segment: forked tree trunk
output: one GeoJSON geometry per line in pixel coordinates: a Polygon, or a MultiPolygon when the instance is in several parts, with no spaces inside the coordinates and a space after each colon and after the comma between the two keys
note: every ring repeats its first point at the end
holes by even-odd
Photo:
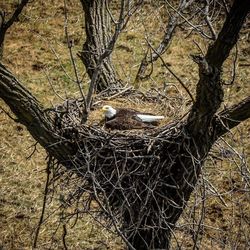
{"type": "Polygon", "coordinates": [[[83,46],[83,48],[80,54],[80,57],[84,64],[87,70],[88,76],[92,79],[95,69],[99,67],[98,77],[96,83],[96,91],[99,92],[104,90],[113,84],[117,83],[116,73],[112,64],[110,56],[106,57],[100,64],[100,59],[106,50],[111,38],[111,21],[110,16],[106,7],[110,5],[110,1],[106,0],[81,0],[81,1],[85,15],[85,20],[86,40],[83,46]]]}
{"type": "MultiPolygon", "coordinates": [[[[188,117],[187,122],[183,128],[183,132],[169,144],[168,142],[161,150],[166,153],[161,156],[162,164],[166,164],[167,172],[160,176],[166,176],[165,182],[172,187],[166,188],[163,199],[159,198],[156,202],[152,202],[150,206],[156,206],[164,208],[166,212],[164,214],[167,218],[164,222],[161,229],[155,231],[155,219],[153,214],[141,219],[141,224],[138,226],[143,229],[137,229],[137,233],[129,239],[131,244],[136,250],[151,249],[169,249],[170,239],[172,229],[182,213],[189,198],[195,186],[203,164],[212,146],[221,134],[216,124],[219,121],[215,118],[215,114],[219,108],[223,100],[223,90],[221,82],[221,73],[223,64],[238,39],[240,30],[249,11],[250,5],[248,0],[236,0],[233,5],[221,31],[218,38],[212,46],[210,46],[205,57],[197,56],[192,57],[199,67],[199,73],[200,79],[197,85],[196,96],[196,100],[188,117]],[[166,200],[173,201],[174,205],[169,204],[165,205],[166,200]],[[167,162],[173,162],[170,169],[167,162]]],[[[241,106],[242,111],[237,114],[237,119],[229,120],[222,127],[224,132],[227,131],[226,124],[237,122],[239,118],[244,112],[250,114],[250,110],[246,110],[246,106],[243,102],[241,106]]],[[[138,203],[133,210],[138,211],[138,203]]],[[[131,221],[130,214],[127,219],[127,222],[131,221]]],[[[221,119],[220,124],[224,124],[221,119]]]]}
{"type": "MultiPolygon", "coordinates": [[[[91,136],[84,138],[80,141],[64,138],[56,128],[49,114],[43,110],[41,106],[31,93],[25,89],[11,73],[0,63],[0,96],[17,116],[19,122],[25,125],[33,137],[46,149],[48,153],[69,169],[75,168],[84,170],[85,164],[93,171],[96,179],[101,172],[101,177],[110,171],[109,179],[100,178],[99,182],[103,184],[100,189],[106,191],[109,203],[116,213],[122,205],[123,226],[122,230],[126,237],[128,246],[132,249],[140,250],[151,249],[168,249],[172,230],[175,224],[182,213],[199,177],[202,166],[211,147],[218,138],[229,130],[250,117],[250,101],[249,97],[234,106],[215,115],[223,100],[223,89],[220,81],[222,66],[236,42],[241,28],[250,6],[248,0],[235,0],[227,19],[215,43],[209,47],[207,54],[204,58],[200,56],[194,56],[194,61],[198,64],[200,79],[198,83],[196,100],[185,123],[170,126],[170,131],[179,131],[173,134],[165,135],[169,128],[165,127],[163,131],[151,137],[155,140],[150,149],[147,139],[134,137],[130,140],[122,139],[126,142],[121,145],[120,152],[117,148],[117,141],[113,141],[116,135],[109,136],[106,131],[99,132],[95,129],[91,130],[91,136]],[[115,183],[111,183],[117,172],[123,169],[128,170],[126,178],[122,179],[120,185],[127,190],[134,188],[128,197],[129,207],[124,203],[123,192],[115,183]],[[93,144],[101,135],[105,133],[105,141],[100,143],[100,149],[93,144]],[[87,146],[94,147],[94,160],[88,162],[91,152],[87,146]],[[74,165],[79,163],[71,160],[77,158],[77,152],[81,153],[79,167],[74,165]],[[136,173],[138,168],[142,168],[142,172],[136,173]],[[96,172],[102,162],[101,168],[100,172],[96,172]],[[124,154],[126,158],[126,164],[124,164],[124,154]],[[138,198],[136,194],[141,194],[138,198]]],[[[96,4],[102,5],[101,1],[84,1],[83,6],[91,8],[96,4]]],[[[96,47],[96,50],[100,49],[89,33],[90,44],[96,47]]],[[[89,29],[97,30],[97,28],[89,27],[89,29]]],[[[95,48],[90,46],[93,53],[95,48]]],[[[107,38],[103,37],[103,41],[107,38]]]]}

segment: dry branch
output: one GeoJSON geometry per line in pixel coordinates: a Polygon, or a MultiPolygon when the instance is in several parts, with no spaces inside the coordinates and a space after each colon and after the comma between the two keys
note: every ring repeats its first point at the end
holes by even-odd
{"type": "MultiPolygon", "coordinates": [[[[148,78],[152,72],[148,75],[144,75],[149,65],[158,60],[160,56],[164,54],[169,46],[171,42],[176,29],[178,26],[178,22],[181,11],[182,12],[186,9],[192,4],[193,0],[187,1],[180,0],[178,8],[175,13],[170,16],[166,26],[166,30],[160,43],[157,47],[158,48],[154,48],[152,53],[148,56],[149,49],[145,56],[141,62],[139,69],[137,73],[135,81],[139,81],[148,78]]],[[[153,48],[150,45],[151,49],[153,48]]]]}
{"type": "Polygon", "coordinates": [[[239,103],[227,108],[219,113],[218,115],[213,118],[213,123],[214,133],[215,139],[219,138],[219,137],[228,132],[228,131],[236,126],[246,119],[250,118],[250,97],[247,97],[239,103]]]}
{"type": "Polygon", "coordinates": [[[194,61],[199,65],[199,80],[196,91],[196,101],[193,106],[188,119],[190,133],[197,137],[203,136],[211,126],[211,122],[215,114],[219,108],[223,100],[224,93],[222,88],[221,77],[222,66],[234,45],[237,43],[239,32],[249,11],[250,6],[248,1],[235,0],[235,1],[219,34],[214,44],[209,47],[205,57],[199,56],[193,56],[194,61]]]}
{"type": "Polygon", "coordinates": [[[3,51],[5,35],[8,29],[12,26],[14,22],[18,20],[18,18],[21,13],[23,9],[28,3],[29,0],[22,0],[20,4],[19,3],[12,15],[9,19],[10,20],[5,20],[5,15],[4,11],[0,10],[0,60],[1,60],[3,55],[3,51]]]}
{"type": "Polygon", "coordinates": [[[49,152],[56,158],[61,161],[67,160],[74,150],[71,145],[64,140],[56,132],[51,118],[38,101],[28,90],[24,88],[16,78],[0,63],[0,96],[6,103],[10,108],[17,118],[19,123],[23,124],[34,138],[37,141],[49,152]]]}

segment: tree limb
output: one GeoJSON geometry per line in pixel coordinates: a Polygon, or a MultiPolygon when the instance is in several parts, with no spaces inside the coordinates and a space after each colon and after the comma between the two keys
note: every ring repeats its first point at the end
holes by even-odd
{"type": "Polygon", "coordinates": [[[59,135],[56,132],[53,125],[52,120],[48,114],[43,109],[43,108],[36,98],[26,89],[22,86],[20,82],[0,63],[0,96],[10,108],[17,117],[19,122],[25,126],[33,137],[38,142],[50,153],[54,156],[60,161],[67,161],[74,151],[72,145],[59,135]]]}
{"type": "Polygon", "coordinates": [[[249,0],[235,0],[221,31],[218,36],[214,44],[208,49],[206,57],[207,62],[215,67],[220,68],[228,56],[231,50],[237,42],[239,35],[240,30],[250,9],[250,5],[249,0]]]}
{"type": "Polygon", "coordinates": [[[248,96],[248,97],[244,99],[239,103],[232,106],[221,111],[218,115],[214,117],[213,122],[214,132],[214,136],[215,140],[217,139],[224,134],[228,132],[228,131],[249,118],[250,118],[250,96],[248,96]]]}
{"type": "Polygon", "coordinates": [[[0,12],[0,60],[2,59],[3,53],[3,48],[6,31],[9,29],[18,18],[23,9],[27,4],[29,0],[22,0],[21,2],[16,8],[14,12],[8,21],[5,21],[5,13],[1,11],[0,12]]]}
{"type": "Polygon", "coordinates": [[[166,26],[166,30],[163,36],[162,40],[159,44],[157,48],[153,49],[153,53],[152,51],[150,58],[147,52],[141,63],[137,73],[135,81],[139,81],[144,79],[148,77],[150,74],[149,75],[145,75],[145,73],[147,69],[149,64],[151,64],[159,59],[159,56],[163,55],[166,51],[172,40],[172,38],[178,25],[178,20],[181,12],[182,12],[189,6],[193,3],[193,0],[187,2],[187,1],[180,0],[178,9],[177,9],[175,13],[170,16],[168,22],[166,26]]]}
{"type": "Polygon", "coordinates": [[[4,25],[5,29],[7,29],[15,22],[25,6],[26,6],[29,1],[30,0],[22,0],[20,4],[17,7],[11,17],[4,25]]]}
{"type": "Polygon", "coordinates": [[[205,57],[199,56],[193,56],[193,60],[199,65],[199,80],[196,91],[196,101],[193,106],[188,118],[188,124],[187,126],[189,131],[194,137],[198,138],[202,135],[209,133],[212,119],[222,103],[224,94],[221,81],[221,77],[222,65],[228,56],[231,50],[236,43],[239,35],[240,30],[249,11],[250,6],[249,4],[249,0],[235,0],[233,5],[221,30],[214,44],[209,47],[205,57]]]}

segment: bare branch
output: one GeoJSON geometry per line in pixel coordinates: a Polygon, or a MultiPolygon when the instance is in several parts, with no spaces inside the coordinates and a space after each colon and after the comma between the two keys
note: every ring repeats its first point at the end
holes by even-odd
{"type": "MultiPolygon", "coordinates": [[[[141,80],[146,78],[150,75],[145,76],[145,73],[149,64],[151,64],[157,60],[158,60],[159,56],[165,53],[171,41],[176,28],[178,26],[178,22],[180,14],[183,11],[189,6],[192,4],[193,0],[190,1],[180,0],[178,9],[177,9],[175,13],[171,15],[168,22],[166,26],[166,30],[164,34],[163,38],[158,47],[153,50],[153,53],[150,54],[150,57],[147,56],[148,52],[145,56],[141,63],[138,71],[136,77],[135,81],[141,80]]],[[[152,45],[151,48],[152,50],[152,45]]]]}
{"type": "Polygon", "coordinates": [[[209,11],[210,1],[208,0],[204,1],[206,2],[204,12],[205,18],[204,16],[205,20],[205,21],[211,33],[211,36],[213,40],[216,40],[217,36],[217,35],[212,25],[209,15],[209,11]]]}
{"type": "Polygon", "coordinates": [[[66,143],[61,136],[58,135],[54,129],[54,125],[49,115],[45,112],[44,112],[43,108],[36,98],[26,89],[22,86],[18,80],[0,63],[0,96],[6,103],[17,117],[19,122],[27,127],[28,130],[35,140],[39,142],[44,148],[58,159],[63,161],[68,160],[68,156],[71,155],[74,150],[70,144],[66,143]],[[57,150],[63,145],[62,150],[57,150]]]}
{"type": "Polygon", "coordinates": [[[7,30],[12,26],[15,21],[17,21],[19,16],[23,9],[27,4],[30,1],[28,0],[22,0],[20,4],[19,3],[9,20],[6,21],[5,18],[5,13],[2,11],[0,11],[0,61],[2,58],[3,54],[3,50],[5,35],[7,30]]]}
{"type": "Polygon", "coordinates": [[[86,104],[86,100],[85,95],[83,92],[83,90],[81,84],[82,83],[79,77],[77,68],[75,60],[73,54],[72,49],[73,43],[74,42],[69,39],[68,28],[68,18],[67,7],[66,0],[64,0],[64,27],[67,43],[67,44],[69,51],[72,64],[73,67],[76,80],[75,80],[79,89],[81,96],[83,100],[84,106],[84,113],[86,113],[87,109],[86,104]]]}
{"type": "Polygon", "coordinates": [[[30,0],[22,0],[20,4],[17,7],[9,20],[3,25],[4,29],[6,29],[7,30],[16,20],[17,22],[18,17],[22,11],[25,6],[26,6],[29,1],[30,0]]]}
{"type": "Polygon", "coordinates": [[[0,110],[2,110],[9,118],[15,122],[19,123],[18,122],[18,119],[17,119],[13,117],[12,116],[11,114],[2,107],[0,105],[0,110]]]}
{"type": "Polygon", "coordinates": [[[228,131],[236,126],[242,122],[250,118],[250,96],[249,96],[237,104],[234,105],[222,111],[217,115],[215,116],[213,120],[214,136],[215,139],[219,138],[219,137],[228,132],[228,131]]]}
{"type": "Polygon", "coordinates": [[[221,31],[220,32],[214,44],[209,48],[207,52],[206,59],[210,65],[220,68],[228,56],[231,50],[238,40],[239,32],[241,28],[250,9],[250,5],[248,0],[235,0],[235,1],[229,13],[221,31]]]}
{"type": "Polygon", "coordinates": [[[224,93],[222,88],[221,77],[221,69],[222,65],[228,56],[231,50],[236,43],[239,35],[240,30],[249,11],[250,6],[248,0],[235,0],[235,1],[219,34],[214,44],[209,47],[205,57],[199,56],[193,56],[194,61],[199,64],[199,73],[200,79],[197,85],[196,96],[196,101],[193,106],[188,118],[189,128],[190,133],[197,136],[198,139],[201,134],[206,134],[209,130],[213,117],[219,108],[223,100],[224,93]]]}
{"type": "Polygon", "coordinates": [[[185,90],[194,104],[195,101],[191,93],[188,88],[187,88],[185,84],[173,71],[165,62],[161,55],[159,54],[158,53],[149,42],[150,41],[147,41],[150,47],[154,52],[154,53],[158,55],[158,59],[159,57],[162,62],[165,68],[173,75],[176,80],[178,80],[178,81],[185,90]]]}
{"type": "Polygon", "coordinates": [[[33,243],[33,248],[35,248],[37,247],[37,243],[40,230],[41,226],[43,223],[45,211],[46,207],[48,191],[49,186],[50,174],[50,168],[52,160],[52,158],[50,155],[47,163],[46,174],[46,184],[45,184],[43,200],[42,209],[40,217],[35,233],[35,235],[33,243]]]}

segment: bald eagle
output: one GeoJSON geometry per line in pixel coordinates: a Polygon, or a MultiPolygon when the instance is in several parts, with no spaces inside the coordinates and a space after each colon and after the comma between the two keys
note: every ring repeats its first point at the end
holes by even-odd
{"type": "Polygon", "coordinates": [[[116,109],[108,105],[104,105],[102,109],[104,111],[105,117],[105,124],[106,128],[122,130],[135,129],[149,128],[153,128],[158,125],[160,120],[164,118],[164,116],[156,116],[152,114],[148,113],[142,113],[133,109],[129,109],[125,108],[116,109]]]}

